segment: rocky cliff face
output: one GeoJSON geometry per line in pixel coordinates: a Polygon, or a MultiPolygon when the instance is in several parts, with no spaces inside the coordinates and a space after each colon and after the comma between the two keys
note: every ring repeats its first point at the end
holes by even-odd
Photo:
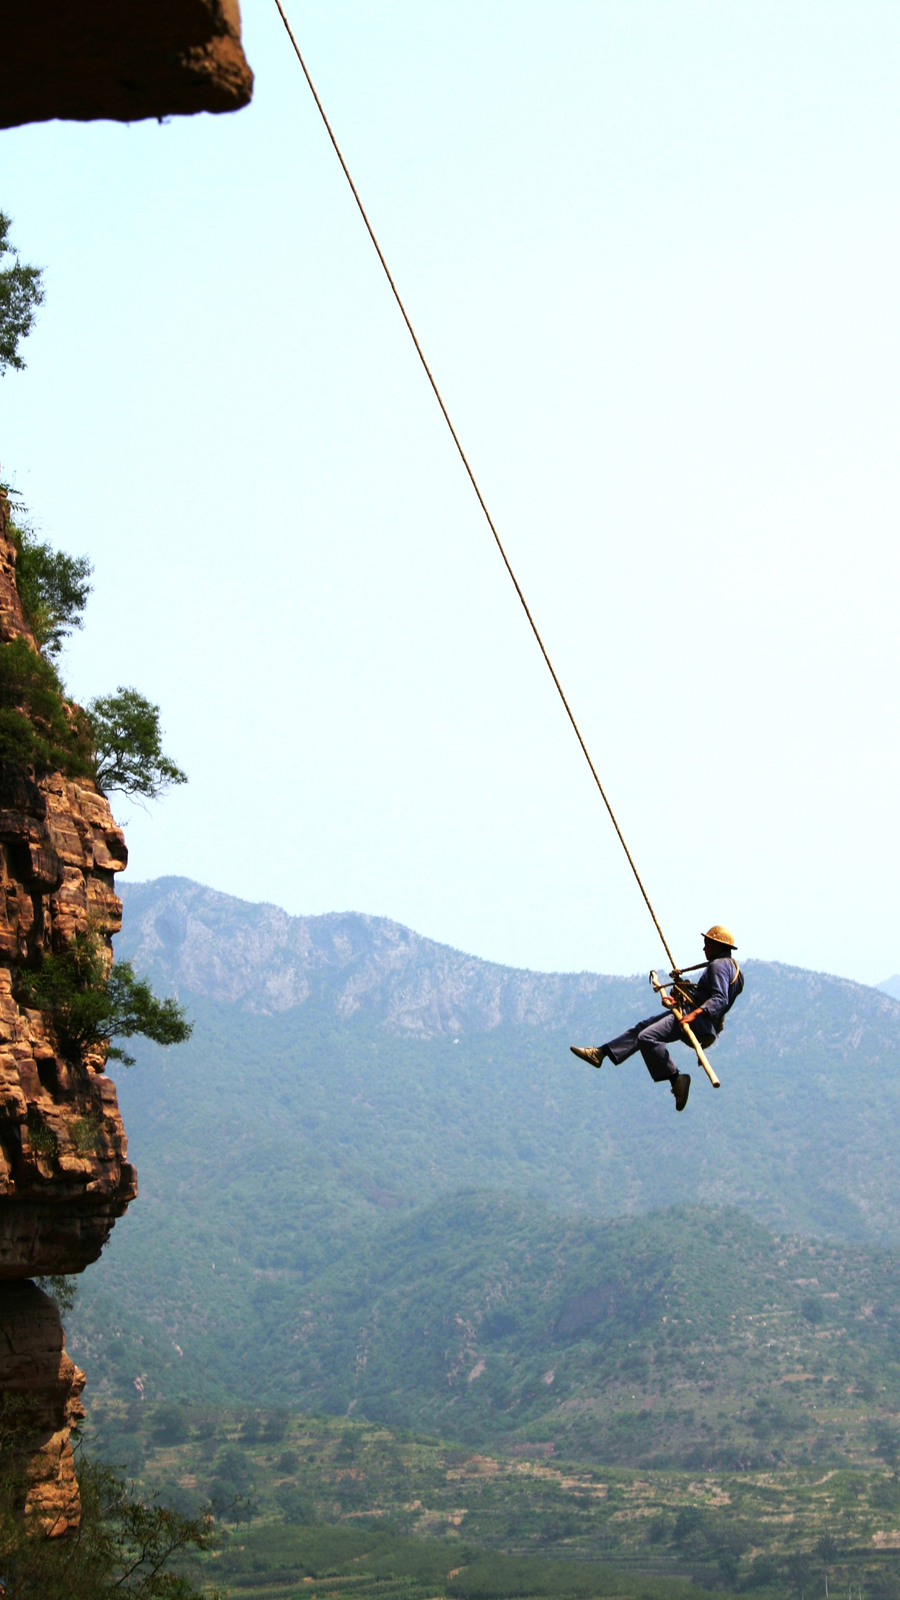
{"type": "Polygon", "coordinates": [[[5,1286],[0,1293],[0,1393],[12,1419],[25,1427],[27,1443],[27,1507],[49,1536],[62,1536],[78,1526],[79,1500],[69,1437],[72,1426],[85,1415],[80,1400],[85,1378],[65,1352],[62,1326],[55,1302],[32,1282],[5,1286]]]}
{"type": "Polygon", "coordinates": [[[238,0],[133,0],[125,7],[117,0],[41,0],[8,0],[0,10],[0,53],[5,67],[0,123],[4,127],[56,118],[79,120],[107,118],[130,122],[141,118],[236,110],[250,102],[253,77],[242,50],[238,0]]]}
{"type": "MultiPolygon", "coordinates": [[[[0,1392],[7,1393],[10,1367],[3,1365],[4,1348],[20,1379],[34,1356],[27,1384],[37,1407],[34,1441],[43,1465],[34,1474],[34,1503],[59,1533],[70,1520],[73,1483],[68,1431],[83,1379],[62,1351],[62,1332],[51,1329],[55,1308],[33,1285],[10,1282],[40,1275],[79,1273],[98,1257],[113,1225],[136,1194],[136,1174],[130,1164],[113,1082],[103,1072],[102,1052],[76,1060],[62,1056],[40,1013],[17,999],[17,977],[22,969],[39,969],[45,951],[64,951],[78,933],[91,930],[106,946],[121,924],[121,903],[114,891],[114,874],[126,864],[125,843],[105,800],[88,780],[70,781],[55,773],[39,779],[19,765],[0,759],[0,1392]]],[[[7,535],[8,507],[0,495],[0,644],[22,635],[33,645],[15,587],[15,550],[7,535]]]]}
{"type": "Polygon", "coordinates": [[[121,904],[112,889],[112,872],[124,866],[124,842],[113,824],[106,801],[86,786],[54,776],[37,784],[22,770],[0,761],[0,1281],[36,1275],[77,1273],[98,1257],[113,1224],[136,1193],[135,1173],[126,1159],[126,1143],[112,1081],[103,1073],[101,1061],[67,1061],[57,1051],[40,1012],[23,1008],[14,995],[17,969],[38,966],[43,950],[64,948],[76,933],[90,927],[107,938],[121,926],[121,904]]]}

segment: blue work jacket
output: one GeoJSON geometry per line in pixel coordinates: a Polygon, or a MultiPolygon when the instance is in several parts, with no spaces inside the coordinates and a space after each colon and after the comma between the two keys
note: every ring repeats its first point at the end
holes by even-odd
{"type": "Polygon", "coordinates": [[[724,1024],[724,1018],[743,988],[743,979],[736,962],[731,957],[721,957],[710,961],[695,987],[694,1007],[699,1006],[709,1021],[710,1026],[718,1035],[724,1024]]]}

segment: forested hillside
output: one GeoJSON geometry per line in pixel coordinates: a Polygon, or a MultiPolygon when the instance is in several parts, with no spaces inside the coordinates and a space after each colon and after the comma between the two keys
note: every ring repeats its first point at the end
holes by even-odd
{"type": "Polygon", "coordinates": [[[552,1001],[580,1021],[580,1037],[597,1037],[648,1003],[640,980],[549,977],[490,968],[369,918],[323,918],[315,939],[282,915],[169,879],[131,892],[121,947],[186,1001],[197,1025],[191,1043],[167,1056],[149,1046],[119,1082],[142,1196],[84,1286],[69,1327],[72,1352],[112,1390],[277,1403],[340,1412],[355,1404],[366,1415],[459,1438],[549,1443],[573,1456],[626,1462],[803,1460],[824,1446],[841,1457],[863,1449],[870,1406],[896,1406],[899,1285],[896,1258],[871,1246],[897,1243],[896,1078],[886,1067],[900,1043],[900,1006],[874,990],[794,970],[750,962],[747,991],[717,1050],[721,1091],[699,1076],[684,1116],[638,1065],[593,1072],[568,1054],[569,1029],[551,1027],[552,1001]],[[457,1018],[425,1038],[413,1025],[423,1004],[430,1018],[457,1018]],[[177,911],[186,942],[152,945],[177,911]],[[242,960],[241,994],[216,997],[242,960]],[[255,1010],[271,973],[280,1001],[255,1010]],[[761,1222],[786,1235],[819,1235],[820,1244],[774,1238],[761,1222]]]}
{"type": "Polygon", "coordinates": [[[108,1393],[133,1394],[136,1376],[145,1395],[294,1406],[313,1412],[351,1413],[495,1448],[541,1447],[577,1460],[650,1466],[760,1467],[785,1462],[868,1460],[872,1448],[871,1417],[900,1409],[900,1257],[855,1247],[777,1238],[735,1211],[683,1210],[609,1223],[554,1215],[533,1204],[481,1191],[439,1200],[339,1242],[318,1271],[259,1267],[240,1253],[203,1264],[196,1249],[178,1260],[165,1231],[90,1279],[71,1323],[71,1350],[108,1393]]]}

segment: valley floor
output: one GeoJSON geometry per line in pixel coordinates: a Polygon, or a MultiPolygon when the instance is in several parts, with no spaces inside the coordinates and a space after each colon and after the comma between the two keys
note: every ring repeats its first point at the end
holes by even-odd
{"type": "Polygon", "coordinates": [[[442,1595],[488,1600],[507,1595],[654,1595],[686,1598],[697,1586],[789,1596],[823,1593],[827,1574],[832,1593],[888,1600],[900,1593],[900,1487],[888,1471],[825,1465],[752,1472],[608,1469],[474,1451],[351,1419],[167,1404],[150,1407],[110,1400],[94,1407],[88,1448],[133,1473],[142,1487],[192,1513],[212,1504],[223,1532],[221,1547],[210,1563],[210,1579],[230,1595],[289,1600],[293,1595],[426,1600],[442,1595]]]}

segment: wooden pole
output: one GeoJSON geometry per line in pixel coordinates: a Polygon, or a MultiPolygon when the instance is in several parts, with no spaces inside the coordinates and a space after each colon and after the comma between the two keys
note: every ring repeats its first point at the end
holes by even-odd
{"type": "MultiPolygon", "coordinates": [[[[682,1009],[677,1007],[668,1008],[682,1025],[682,1030],[686,1039],[695,1051],[699,1063],[702,1067],[714,1088],[719,1088],[721,1083],[709,1062],[703,1049],[690,1026],[683,1022],[684,1013],[682,1009]]],[[[660,983],[655,969],[650,975],[651,984],[656,992],[661,992],[667,986],[660,983]]]]}

